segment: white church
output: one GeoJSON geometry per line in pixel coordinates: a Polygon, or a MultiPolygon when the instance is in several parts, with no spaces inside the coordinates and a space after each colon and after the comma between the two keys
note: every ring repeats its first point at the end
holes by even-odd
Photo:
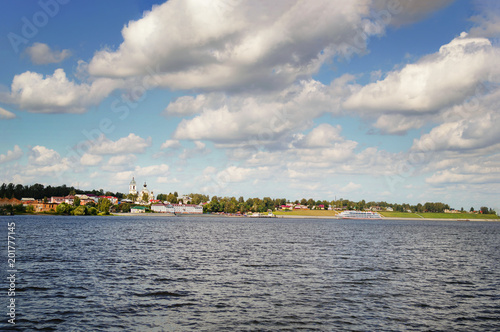
{"type": "Polygon", "coordinates": [[[152,191],[150,193],[148,189],[147,190],[147,186],[146,182],[144,183],[143,188],[140,192],[138,192],[137,187],[135,180],[134,176],[129,185],[129,194],[136,195],[137,195],[137,201],[142,202],[143,202],[143,198],[145,193],[148,197],[148,201],[153,200],[154,200],[154,195],[152,191]]]}

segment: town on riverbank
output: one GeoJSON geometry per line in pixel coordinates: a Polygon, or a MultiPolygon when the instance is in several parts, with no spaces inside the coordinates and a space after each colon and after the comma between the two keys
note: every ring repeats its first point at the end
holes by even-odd
{"type": "Polygon", "coordinates": [[[129,183],[129,194],[99,191],[95,190],[85,191],[65,186],[54,187],[38,184],[27,186],[3,183],[0,189],[0,215],[27,214],[90,215],[135,215],[139,214],[150,215],[208,215],[234,217],[321,218],[339,218],[342,211],[367,211],[379,214],[383,218],[406,219],[414,220],[423,219],[482,220],[500,220],[494,209],[483,206],[478,209],[472,207],[467,210],[463,208],[455,209],[441,202],[430,202],[413,205],[371,201],[367,202],[363,200],[356,202],[341,198],[329,201],[325,200],[304,199],[292,201],[284,198],[275,199],[268,197],[261,198],[227,197],[210,196],[201,194],[180,195],[176,192],[167,194],[159,194],[155,196],[153,192],[148,190],[146,182],[139,191],[134,177],[129,183]]]}

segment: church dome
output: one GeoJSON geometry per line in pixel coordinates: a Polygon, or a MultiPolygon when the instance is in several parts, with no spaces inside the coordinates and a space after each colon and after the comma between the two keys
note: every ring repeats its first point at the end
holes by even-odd
{"type": "Polygon", "coordinates": [[[130,185],[136,185],[136,183],[134,178],[133,176],[132,182],[131,180],[130,185]]]}

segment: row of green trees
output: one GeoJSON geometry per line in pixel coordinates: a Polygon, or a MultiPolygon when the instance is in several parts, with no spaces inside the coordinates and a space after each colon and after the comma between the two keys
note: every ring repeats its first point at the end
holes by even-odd
{"type": "Polygon", "coordinates": [[[62,203],[58,205],[55,212],[58,214],[69,215],[96,215],[100,214],[104,215],[108,215],[112,206],[111,201],[105,198],[100,198],[97,204],[93,202],[90,202],[85,205],[80,205],[80,201],[76,196],[72,205],[66,203],[62,203]]]}
{"type": "Polygon", "coordinates": [[[10,184],[3,183],[0,187],[0,198],[13,198],[20,199],[24,197],[39,199],[49,198],[55,196],[63,196],[79,194],[90,194],[98,196],[103,196],[103,195],[116,197],[120,199],[126,196],[118,192],[114,193],[109,191],[104,191],[103,189],[97,190],[87,190],[87,191],[76,189],[73,186],[69,187],[65,185],[59,186],[45,186],[37,183],[29,186],[26,185],[9,183],[10,184]]]}
{"type": "MultiPolygon", "coordinates": [[[[326,207],[330,205],[336,208],[363,210],[370,207],[375,206],[385,209],[389,207],[396,211],[403,212],[410,211],[419,213],[428,212],[442,212],[446,209],[450,209],[450,205],[439,202],[429,202],[422,204],[411,205],[406,203],[400,204],[388,203],[384,201],[353,201],[341,198],[330,201],[326,200],[315,200],[311,198],[292,201],[282,198],[273,199],[269,197],[259,198],[251,198],[245,199],[241,195],[238,199],[234,197],[221,197],[213,196],[209,204],[205,205],[204,212],[219,212],[234,213],[239,212],[243,213],[248,211],[255,212],[265,212],[268,210],[275,210],[280,206],[292,203],[304,205],[311,209],[318,206],[322,205],[326,207]]],[[[65,185],[59,186],[45,186],[41,184],[36,184],[28,186],[3,183],[0,187],[0,197],[5,198],[15,198],[20,199],[24,197],[31,197],[37,199],[42,199],[54,196],[66,196],[72,194],[87,194],[113,196],[121,199],[130,196],[118,192],[114,193],[109,191],[104,192],[104,189],[87,191],[79,190],[65,185]]],[[[102,210],[97,207],[99,213],[109,213],[110,209],[113,211],[121,211],[125,212],[130,211],[130,205],[126,204],[121,204],[114,206],[110,206],[102,210]]],[[[157,195],[157,199],[164,201],[168,201],[173,204],[178,203],[178,192],[157,195]]],[[[192,193],[189,195],[193,200],[185,203],[198,204],[209,201],[210,197],[207,195],[192,193]]],[[[485,214],[495,214],[494,210],[483,205],[479,211],[485,214]]],[[[80,206],[77,200],[74,205],[76,207],[80,206]]],[[[133,199],[137,199],[137,195],[129,198],[133,199]]],[[[476,211],[471,207],[470,212],[476,211]]],[[[94,207],[91,202],[89,207],[94,207]]],[[[88,209],[85,213],[90,213],[88,209]]],[[[68,214],[66,209],[64,213],[68,214]]]]}

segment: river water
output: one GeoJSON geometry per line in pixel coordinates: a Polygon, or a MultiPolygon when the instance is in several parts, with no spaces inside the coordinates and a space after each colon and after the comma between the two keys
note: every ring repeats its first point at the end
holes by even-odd
{"type": "Polygon", "coordinates": [[[85,217],[14,216],[1,218],[3,292],[0,305],[3,309],[0,330],[116,331],[404,331],[500,331],[500,222],[371,220],[273,219],[191,217],[85,217]],[[7,241],[7,222],[15,222],[16,230],[16,326],[8,323],[7,241]]]}

